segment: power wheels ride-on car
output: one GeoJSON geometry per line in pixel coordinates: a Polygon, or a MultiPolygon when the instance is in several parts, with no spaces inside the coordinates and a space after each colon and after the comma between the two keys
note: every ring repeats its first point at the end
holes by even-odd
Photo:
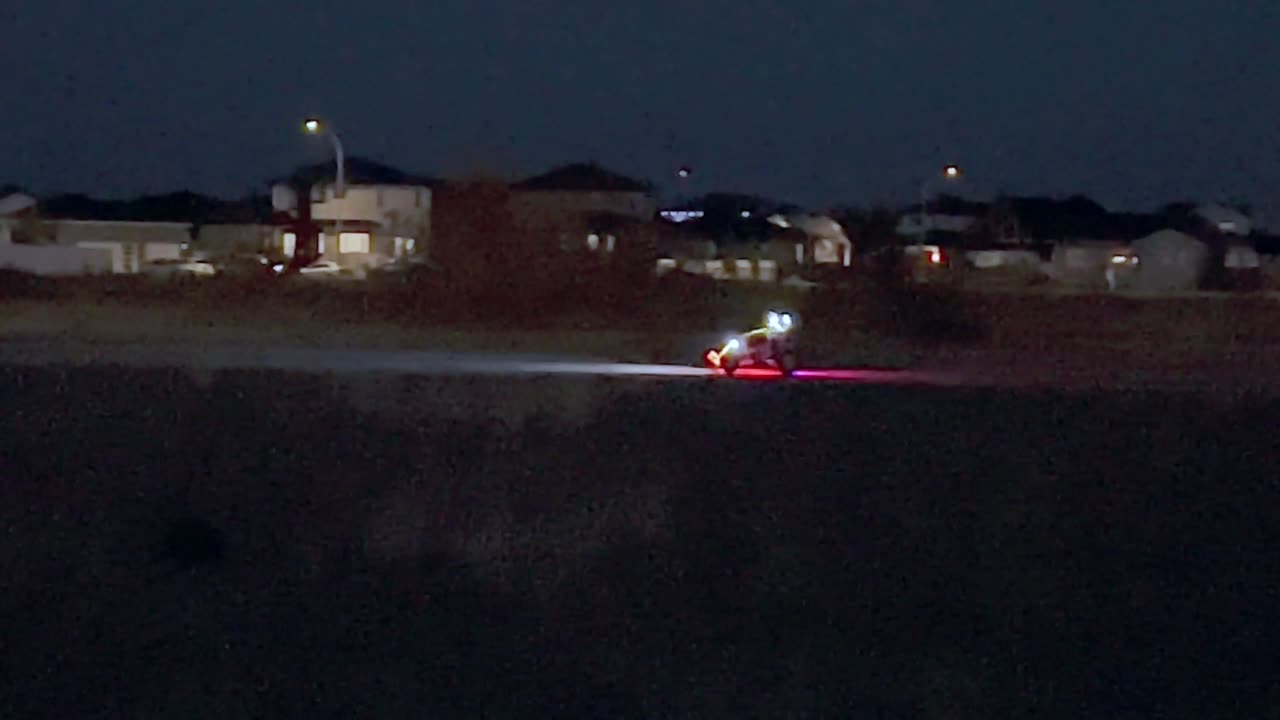
{"type": "Polygon", "coordinates": [[[708,367],[721,370],[730,377],[741,367],[774,367],[787,377],[797,368],[797,355],[794,345],[794,318],[790,313],[769,311],[765,318],[765,325],[739,336],[728,339],[722,347],[709,349],[703,356],[708,367]]]}

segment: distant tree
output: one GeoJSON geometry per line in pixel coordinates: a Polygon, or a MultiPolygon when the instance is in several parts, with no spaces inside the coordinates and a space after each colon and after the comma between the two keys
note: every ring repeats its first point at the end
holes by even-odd
{"type": "Polygon", "coordinates": [[[835,218],[843,226],[857,253],[865,253],[897,244],[898,240],[897,231],[898,216],[893,210],[885,206],[878,205],[867,209],[846,209],[835,213],[835,218]]]}
{"type": "Polygon", "coordinates": [[[1188,201],[1177,201],[1168,203],[1157,213],[1167,227],[1183,232],[1193,233],[1204,230],[1205,224],[1204,220],[1196,214],[1196,204],[1188,201]]]}

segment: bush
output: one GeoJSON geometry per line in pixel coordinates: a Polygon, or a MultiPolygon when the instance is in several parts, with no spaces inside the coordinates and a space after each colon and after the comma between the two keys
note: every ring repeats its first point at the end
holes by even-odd
{"type": "Polygon", "coordinates": [[[0,300],[47,300],[56,297],[56,286],[49,279],[23,271],[10,268],[0,268],[0,300]]]}

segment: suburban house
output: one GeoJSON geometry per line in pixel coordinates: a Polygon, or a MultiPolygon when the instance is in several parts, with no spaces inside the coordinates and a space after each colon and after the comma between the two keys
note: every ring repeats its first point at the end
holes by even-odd
{"type": "Polygon", "coordinates": [[[199,196],[189,193],[175,193],[170,195],[144,197],[129,201],[104,201],[81,195],[64,195],[26,203],[11,198],[3,232],[9,243],[7,251],[15,267],[25,264],[34,272],[64,274],[91,272],[137,273],[148,261],[179,258],[188,252],[191,240],[192,222],[188,219],[199,196]]]}
{"type": "Polygon", "coordinates": [[[194,229],[191,250],[192,255],[204,258],[224,258],[259,254],[274,243],[278,228],[275,222],[270,196],[250,196],[237,201],[227,202],[198,220],[194,229]]]}
{"type": "Polygon", "coordinates": [[[1254,225],[1252,218],[1241,210],[1222,203],[1208,203],[1197,207],[1192,211],[1196,216],[1215,231],[1221,234],[1240,237],[1247,237],[1253,233],[1254,225]]]}
{"type": "Polygon", "coordinates": [[[620,242],[651,242],[653,233],[652,223],[658,210],[653,187],[650,183],[618,174],[591,163],[575,163],[511,184],[508,205],[513,230],[525,239],[569,250],[584,248],[590,251],[614,252],[620,242]]]}
{"type": "Polygon", "coordinates": [[[937,242],[939,237],[956,236],[975,231],[987,217],[990,207],[988,203],[968,201],[952,195],[939,195],[926,203],[913,205],[901,214],[896,230],[898,235],[914,240],[917,244],[937,242]]]}
{"type": "Polygon", "coordinates": [[[36,213],[37,201],[34,197],[18,191],[0,198],[0,268],[13,269],[40,275],[70,275],[107,273],[112,271],[112,257],[110,252],[102,250],[51,245],[48,240],[51,235],[36,213]]]}
{"type": "Polygon", "coordinates": [[[431,237],[432,190],[439,183],[435,180],[406,173],[386,165],[358,157],[348,157],[344,164],[345,183],[340,195],[336,186],[336,168],[333,162],[299,168],[292,176],[273,181],[271,189],[272,207],[279,225],[267,251],[291,258],[297,249],[296,215],[298,206],[296,186],[310,186],[310,208],[312,220],[320,226],[318,254],[347,267],[367,268],[385,261],[412,255],[426,255],[431,237]]]}
{"type": "Polygon", "coordinates": [[[699,239],[699,243],[667,244],[657,266],[660,273],[678,269],[722,279],[775,281],[821,268],[848,267],[852,260],[852,244],[843,226],[828,215],[804,212],[794,205],[767,200],[756,196],[728,193],[714,193],[676,207],[665,208],[659,212],[660,225],[668,229],[665,235],[699,239]],[[715,250],[709,257],[703,249],[708,245],[715,250]]]}

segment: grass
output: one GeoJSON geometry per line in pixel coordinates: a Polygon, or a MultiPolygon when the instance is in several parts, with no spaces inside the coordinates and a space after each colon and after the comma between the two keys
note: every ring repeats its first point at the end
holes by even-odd
{"type": "Polygon", "coordinates": [[[1262,401],[1227,411],[1175,396],[1055,396],[725,383],[598,386],[590,419],[572,424],[544,409],[583,383],[493,385],[484,401],[476,385],[396,381],[378,413],[348,405],[349,387],[333,378],[239,372],[196,386],[178,372],[4,370],[8,395],[0,429],[6,481],[0,488],[0,668],[0,715],[163,717],[486,716],[629,717],[633,716],[1052,717],[1266,717],[1278,710],[1272,653],[1276,486],[1269,480],[1280,455],[1271,435],[1280,407],[1262,401]],[[533,394],[520,415],[504,409],[521,394],[533,394]]]}
{"type": "Polygon", "coordinates": [[[129,277],[86,278],[57,281],[0,276],[0,335],[59,335],[103,339],[277,342],[385,348],[440,348],[549,352],[645,362],[693,363],[705,348],[757,322],[767,307],[787,307],[800,313],[805,364],[894,366],[953,363],[959,355],[985,366],[1018,364],[1021,372],[1092,374],[1101,382],[1112,376],[1186,373],[1224,376],[1256,373],[1280,361],[1280,328],[1273,299],[1256,295],[1203,298],[1141,299],[1100,295],[970,294],[949,286],[904,288],[874,277],[857,278],[852,289],[811,292],[780,287],[708,282],[694,277],[636,278],[599,269],[598,273],[569,275],[573,280],[536,284],[465,284],[435,276],[412,284],[329,285],[232,280],[178,286],[129,277]]]}
{"type": "Polygon", "coordinates": [[[590,275],[574,274],[567,281],[534,285],[457,286],[441,276],[414,283],[330,284],[227,279],[181,285],[125,276],[57,280],[0,279],[8,301],[0,312],[0,332],[120,339],[267,337],[369,346],[460,346],[465,348],[550,350],[643,361],[686,362],[697,358],[708,344],[758,324],[766,309],[782,307],[798,312],[805,323],[807,354],[812,362],[897,364],[911,352],[907,346],[923,339],[969,338],[952,330],[973,325],[957,317],[948,298],[902,291],[887,300],[882,293],[864,290],[815,295],[805,290],[737,283],[719,284],[694,277],[636,278],[605,271],[590,275]]]}

